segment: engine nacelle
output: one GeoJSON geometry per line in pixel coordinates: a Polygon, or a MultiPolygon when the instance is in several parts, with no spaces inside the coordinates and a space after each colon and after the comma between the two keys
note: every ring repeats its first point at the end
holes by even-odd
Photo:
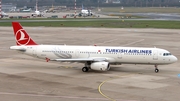
{"type": "Polygon", "coordinates": [[[110,68],[110,66],[108,62],[95,62],[91,64],[91,68],[92,70],[103,71],[108,71],[110,68]]]}

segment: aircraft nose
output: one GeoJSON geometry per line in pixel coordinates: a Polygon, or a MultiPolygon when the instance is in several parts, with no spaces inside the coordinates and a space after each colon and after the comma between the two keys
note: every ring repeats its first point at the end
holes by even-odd
{"type": "Polygon", "coordinates": [[[178,61],[178,58],[175,56],[174,55],[172,61],[174,62],[178,61]]]}

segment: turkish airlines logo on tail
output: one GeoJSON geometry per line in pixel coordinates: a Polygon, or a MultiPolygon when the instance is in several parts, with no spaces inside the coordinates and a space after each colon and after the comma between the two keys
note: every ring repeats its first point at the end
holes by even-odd
{"type": "Polygon", "coordinates": [[[24,29],[21,29],[17,31],[16,34],[16,42],[20,45],[27,45],[29,43],[30,39],[30,38],[26,33],[24,29]]]}

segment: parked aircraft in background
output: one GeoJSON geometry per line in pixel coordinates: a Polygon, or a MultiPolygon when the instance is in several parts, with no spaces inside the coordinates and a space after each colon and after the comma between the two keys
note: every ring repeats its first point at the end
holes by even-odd
{"type": "Polygon", "coordinates": [[[54,10],[54,6],[52,5],[53,6],[44,12],[49,13],[55,13],[57,11],[54,10]]]}
{"type": "Polygon", "coordinates": [[[7,17],[10,16],[6,13],[2,11],[1,14],[1,18],[7,17]]]}
{"type": "Polygon", "coordinates": [[[119,47],[99,46],[80,46],[74,45],[76,46],[60,45],[38,45],[27,33],[18,22],[12,22],[12,25],[14,30],[14,34],[16,42],[17,45],[13,46],[10,47],[10,49],[19,51],[20,52],[37,58],[44,59],[48,62],[48,61],[67,62],[77,62],[84,63],[85,65],[82,69],[83,72],[87,72],[90,69],[100,71],[107,71],[110,69],[110,65],[115,64],[113,65],[120,64],[141,64],[154,65],[155,67],[155,73],[159,72],[158,65],[164,65],[173,63],[177,61],[178,59],[168,51],[164,49],[156,48],[135,47],[119,47]]]}
{"type": "Polygon", "coordinates": [[[32,13],[32,16],[35,17],[40,17],[44,16],[44,13],[40,12],[38,9],[38,4],[37,6],[38,1],[36,0],[36,9],[35,13],[32,13]]]}
{"type": "Polygon", "coordinates": [[[79,16],[92,16],[93,14],[91,11],[91,10],[84,9],[83,3],[82,5],[82,9],[80,13],[79,12],[79,16]]]}
{"type": "Polygon", "coordinates": [[[31,12],[31,8],[27,9],[22,10],[22,12],[31,12]]]}

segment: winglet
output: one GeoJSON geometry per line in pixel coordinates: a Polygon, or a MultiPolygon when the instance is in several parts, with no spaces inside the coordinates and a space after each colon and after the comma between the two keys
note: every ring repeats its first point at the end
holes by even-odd
{"type": "Polygon", "coordinates": [[[23,45],[36,45],[38,44],[34,42],[27,33],[22,27],[20,23],[18,22],[12,22],[13,30],[14,30],[14,34],[16,42],[16,43],[18,46],[23,45]]]}

